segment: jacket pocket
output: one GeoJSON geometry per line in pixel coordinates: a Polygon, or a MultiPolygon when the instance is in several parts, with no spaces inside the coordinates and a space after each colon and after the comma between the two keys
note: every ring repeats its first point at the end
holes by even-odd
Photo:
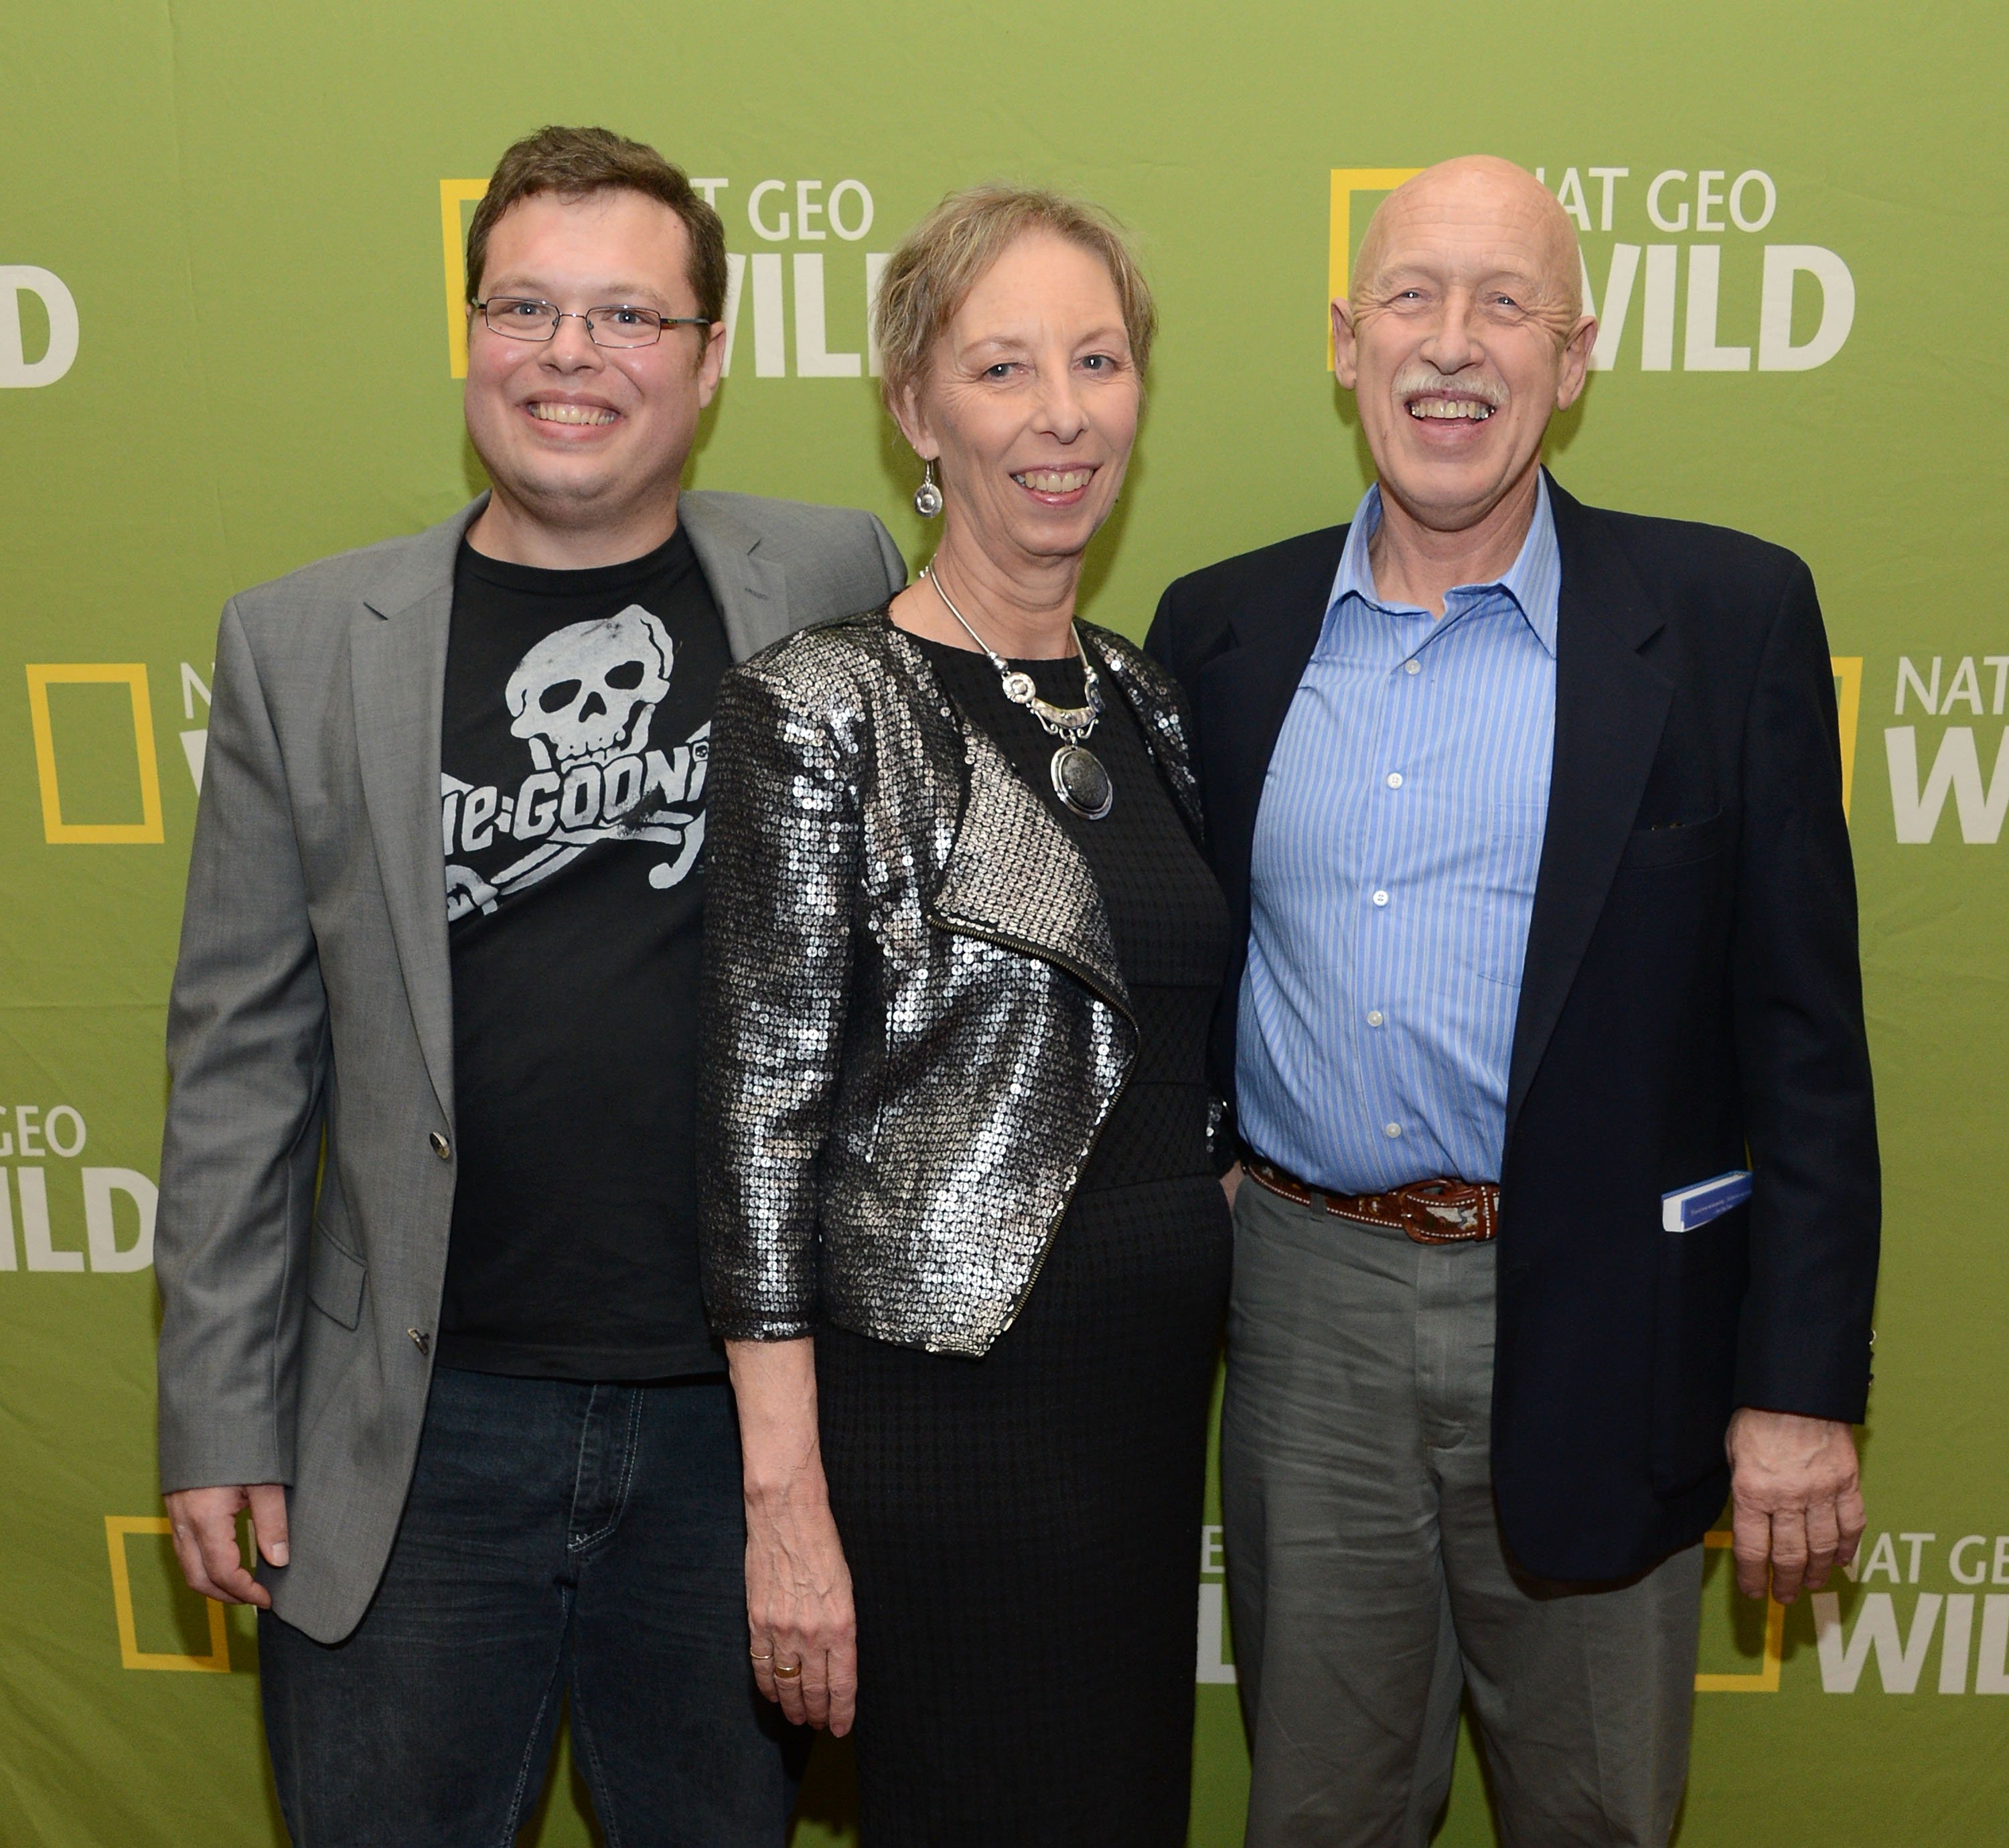
{"type": "Polygon", "coordinates": [[[1724,813],[1720,809],[1708,817],[1692,822],[1636,830],[1631,835],[1619,861],[1619,871],[1654,870],[1685,864],[1715,857],[1721,850],[1725,831],[1724,813]]]}
{"type": "Polygon", "coordinates": [[[324,1227],[317,1222],[313,1229],[307,1266],[307,1296],[311,1303],[340,1325],[352,1331],[357,1328],[367,1272],[365,1262],[337,1244],[324,1227]]]}
{"type": "Polygon", "coordinates": [[[1651,1469],[1655,1489],[1663,1495],[1677,1495],[1695,1487],[1725,1465],[1724,1442],[1732,1407],[1740,1318],[1748,1278],[1748,1208],[1741,1208],[1685,1233],[1661,1231],[1653,1382],[1651,1469]]]}

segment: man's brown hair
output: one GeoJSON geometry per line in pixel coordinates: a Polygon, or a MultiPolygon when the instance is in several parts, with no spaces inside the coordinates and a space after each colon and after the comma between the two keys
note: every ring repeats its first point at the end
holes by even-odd
{"type": "Polygon", "coordinates": [[[728,274],[725,231],[718,215],[694,189],[685,172],[650,147],[602,128],[547,126],[516,142],[501,156],[471,220],[466,243],[466,289],[470,303],[479,296],[490,233],[498,220],[512,206],[529,197],[550,192],[571,201],[611,190],[629,189],[657,200],[677,214],[686,227],[689,243],[689,275],[700,314],[715,322],[724,318],[728,274]]]}

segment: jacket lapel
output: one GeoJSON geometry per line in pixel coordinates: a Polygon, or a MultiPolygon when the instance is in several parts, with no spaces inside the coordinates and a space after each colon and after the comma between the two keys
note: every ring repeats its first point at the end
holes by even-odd
{"type": "Polygon", "coordinates": [[[1023,951],[1065,967],[1126,1015],[1132,1007],[1099,887],[1083,855],[1039,798],[987,736],[969,732],[968,789],[960,825],[929,911],[941,924],[1023,951]]]}
{"type": "Polygon", "coordinates": [[[693,491],[680,495],[678,512],[718,608],[733,660],[742,662],[792,633],[786,569],[778,560],[761,555],[760,536],[733,514],[725,498],[693,491]]]}
{"type": "Polygon", "coordinates": [[[393,935],[417,1037],[442,1113],[453,1120],[452,1010],[440,805],[441,711],[455,559],[462,534],[487,502],[485,495],[447,521],[416,537],[382,584],[367,591],[352,638],[351,679],[361,780],[393,935]]]}
{"type": "Polygon", "coordinates": [[[880,619],[895,669],[909,681],[909,697],[937,757],[937,787],[962,795],[955,836],[925,912],[939,926],[1040,957],[1065,968],[1126,1016],[1132,1006],[1099,886],[1084,856],[1056,818],[988,737],[963,724],[919,648],[888,619],[880,619]]]}
{"type": "Polygon", "coordinates": [[[1266,587],[1260,620],[1237,618],[1236,644],[1206,663],[1196,678],[1194,702],[1199,760],[1214,864],[1240,931],[1248,929],[1253,836],[1268,768],[1288,710],[1319,639],[1348,527],[1331,529],[1329,544],[1309,548],[1297,569],[1266,587]]]}
{"type": "Polygon", "coordinates": [[[1548,482],[1562,568],[1557,623],[1554,747],[1545,835],[1532,913],[1510,1068],[1507,1123],[1509,1137],[1602,911],[1655,761],[1674,689],[1639,653],[1664,624],[1664,617],[1598,516],[1548,482]]]}

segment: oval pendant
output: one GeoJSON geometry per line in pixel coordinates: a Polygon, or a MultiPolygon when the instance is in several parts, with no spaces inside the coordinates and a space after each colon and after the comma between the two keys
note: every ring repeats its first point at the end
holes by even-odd
{"type": "Polygon", "coordinates": [[[1068,744],[1055,751],[1051,763],[1051,781],[1057,796],[1070,811],[1089,820],[1100,820],[1108,815],[1113,806],[1113,784],[1106,768],[1092,751],[1079,744],[1068,744]]]}

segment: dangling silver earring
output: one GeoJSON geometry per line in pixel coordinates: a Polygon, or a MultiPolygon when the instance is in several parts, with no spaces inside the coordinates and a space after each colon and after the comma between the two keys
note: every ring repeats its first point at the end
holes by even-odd
{"type": "Polygon", "coordinates": [[[923,519],[931,520],[941,513],[944,503],[943,493],[935,478],[936,463],[932,459],[924,463],[924,477],[912,496],[916,512],[923,519]]]}

